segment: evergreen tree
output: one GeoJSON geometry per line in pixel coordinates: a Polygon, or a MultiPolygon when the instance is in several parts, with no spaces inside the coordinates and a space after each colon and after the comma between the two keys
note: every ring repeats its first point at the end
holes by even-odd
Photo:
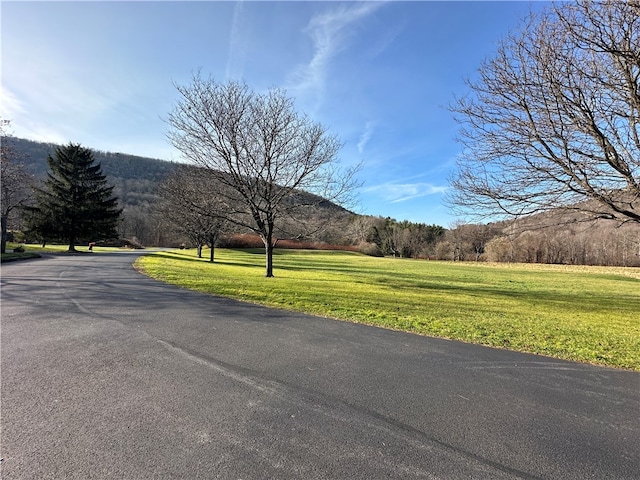
{"type": "Polygon", "coordinates": [[[36,190],[36,201],[34,206],[27,209],[27,221],[30,232],[40,237],[44,242],[48,240],[63,240],[69,244],[69,251],[74,251],[78,242],[86,242],[117,237],[116,227],[122,211],[117,207],[118,199],[112,195],[113,186],[108,186],[106,176],[102,173],[100,164],[95,164],[95,159],[92,151],[77,144],[70,144],[66,146],[57,147],[54,156],[48,156],[47,161],[50,170],[42,188],[36,190]]]}

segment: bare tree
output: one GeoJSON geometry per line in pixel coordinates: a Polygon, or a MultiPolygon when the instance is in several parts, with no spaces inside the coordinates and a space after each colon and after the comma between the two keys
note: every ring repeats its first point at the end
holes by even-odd
{"type": "Polygon", "coordinates": [[[605,0],[601,2],[581,0],[558,3],[538,14],[532,13],[519,31],[502,41],[495,57],[481,64],[478,80],[468,82],[471,94],[457,100],[451,108],[462,125],[461,136],[464,152],[459,160],[457,171],[451,179],[452,189],[448,201],[458,212],[488,217],[528,215],[556,208],[572,209],[585,218],[607,218],[623,223],[629,221],[640,222],[640,4],[636,1],[605,0]]]}
{"type": "Polygon", "coordinates": [[[193,76],[191,84],[186,86],[176,85],[180,98],[167,119],[171,128],[168,135],[170,141],[188,160],[208,170],[225,188],[226,204],[230,208],[227,219],[260,235],[265,247],[267,277],[273,277],[273,252],[276,228],[283,219],[298,217],[308,211],[309,203],[327,201],[345,203],[356,186],[353,180],[356,169],[342,171],[336,168],[336,158],[341,145],[337,137],[330,135],[325,127],[296,112],[293,102],[282,89],[272,89],[265,93],[255,93],[245,84],[236,82],[218,83],[211,78],[203,79],[199,73],[193,76]],[[315,197],[302,192],[314,193],[315,197]]]}
{"type": "Polygon", "coordinates": [[[24,166],[18,162],[15,152],[10,143],[12,141],[6,131],[10,121],[0,118],[0,213],[1,235],[0,250],[2,254],[6,252],[7,233],[9,220],[13,213],[20,209],[30,197],[30,191],[31,177],[27,172],[24,166]]]}
{"type": "Polygon", "coordinates": [[[473,255],[476,262],[480,260],[481,256],[485,253],[485,248],[488,242],[492,240],[499,232],[499,229],[493,224],[461,224],[456,226],[454,237],[460,241],[460,244],[464,244],[467,250],[473,255]]]}
{"type": "Polygon", "coordinates": [[[221,234],[228,224],[226,218],[230,213],[226,201],[228,197],[222,194],[226,186],[217,181],[216,177],[211,175],[209,170],[186,165],[181,165],[164,181],[159,190],[162,200],[159,206],[159,213],[173,224],[178,231],[184,234],[196,245],[198,257],[202,257],[202,249],[204,245],[210,245],[210,262],[214,262],[214,252],[215,246],[221,234]]]}

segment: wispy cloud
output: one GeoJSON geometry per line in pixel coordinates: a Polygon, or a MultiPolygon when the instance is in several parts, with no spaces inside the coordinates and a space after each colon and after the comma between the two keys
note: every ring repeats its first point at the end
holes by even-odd
{"type": "Polygon", "coordinates": [[[314,54],[310,61],[296,69],[290,79],[288,88],[296,92],[300,95],[313,95],[317,102],[321,103],[324,92],[327,70],[331,61],[336,55],[347,47],[349,39],[354,31],[354,25],[371,14],[382,6],[384,2],[366,2],[355,4],[343,5],[315,16],[311,19],[305,30],[311,39],[314,47],[314,54]]]}
{"type": "Polygon", "coordinates": [[[246,55],[246,36],[248,33],[244,27],[243,18],[244,0],[235,1],[230,36],[228,54],[225,72],[225,77],[230,80],[238,80],[243,76],[244,70],[244,66],[246,55]]]}
{"type": "Polygon", "coordinates": [[[45,124],[38,122],[28,121],[19,124],[19,133],[17,136],[30,139],[36,141],[46,143],[64,144],[70,141],[75,141],[78,139],[72,135],[60,130],[64,130],[66,129],[52,128],[45,124]]]}
{"type": "Polygon", "coordinates": [[[52,73],[46,76],[31,72],[33,75],[23,78],[18,84],[9,85],[16,96],[22,100],[20,110],[15,110],[16,134],[23,129],[28,131],[30,137],[49,141],[60,140],[63,134],[71,134],[76,130],[92,126],[97,120],[115,112],[130,99],[130,92],[120,84],[118,89],[106,79],[99,85],[89,86],[83,82],[81,74],[68,76],[52,73]],[[52,132],[61,132],[55,136],[52,132]]]}
{"type": "Polygon", "coordinates": [[[365,124],[364,132],[361,135],[359,141],[357,145],[358,153],[363,154],[365,148],[372,136],[375,128],[375,123],[370,121],[365,124]]]}
{"type": "Polygon", "coordinates": [[[371,59],[372,59],[378,56],[387,49],[402,32],[405,28],[407,22],[401,22],[393,25],[389,25],[387,29],[383,31],[383,34],[375,39],[370,46],[366,56],[371,59]]]}
{"type": "Polygon", "coordinates": [[[26,112],[26,111],[20,100],[8,89],[2,85],[0,85],[0,103],[1,107],[0,114],[3,120],[12,120],[18,115],[26,112]]]}
{"type": "Polygon", "coordinates": [[[426,182],[410,183],[395,183],[390,182],[366,188],[364,192],[377,194],[385,200],[391,203],[398,203],[432,195],[442,194],[447,190],[448,186],[437,186],[426,182]]]}
{"type": "Polygon", "coordinates": [[[141,99],[150,95],[153,89],[140,80],[103,68],[99,63],[90,65],[69,60],[53,49],[40,56],[35,54],[31,57],[29,47],[24,46],[25,58],[37,58],[39,62],[10,63],[21,66],[13,72],[11,77],[4,80],[1,93],[2,115],[12,120],[12,129],[16,136],[44,142],[63,143],[71,141],[85,143],[94,147],[97,140],[114,146],[120,136],[155,119],[158,113],[146,110],[140,104],[141,99]]]}
{"type": "Polygon", "coordinates": [[[7,109],[7,117],[11,118],[16,136],[29,138],[40,141],[62,143],[69,141],[74,129],[74,125],[89,125],[95,117],[106,110],[108,101],[104,98],[94,94],[84,87],[82,83],[51,74],[46,77],[38,76],[36,72],[30,72],[34,75],[26,76],[18,82],[3,89],[2,101],[3,109],[7,109]]]}

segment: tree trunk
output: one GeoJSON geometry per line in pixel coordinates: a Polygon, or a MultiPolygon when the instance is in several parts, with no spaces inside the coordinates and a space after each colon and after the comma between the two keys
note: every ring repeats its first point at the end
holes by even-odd
{"type": "Polygon", "coordinates": [[[75,252],[77,251],[75,247],[75,243],[76,243],[74,238],[70,238],[69,243],[68,251],[71,252],[75,252]]]}
{"type": "Polygon", "coordinates": [[[198,243],[197,246],[197,252],[198,258],[202,258],[202,247],[203,247],[202,243],[198,243]]]}
{"type": "Polygon", "coordinates": [[[273,273],[273,252],[274,248],[271,236],[267,237],[269,238],[264,237],[263,241],[265,245],[266,263],[266,270],[265,277],[269,278],[274,276],[273,273]]]}
{"type": "Polygon", "coordinates": [[[210,239],[210,260],[208,260],[212,263],[214,263],[214,256],[215,240],[213,236],[213,234],[210,239]]]}
{"type": "Polygon", "coordinates": [[[1,241],[0,250],[2,254],[6,253],[7,228],[7,217],[3,215],[2,215],[0,219],[1,229],[1,241]]]}

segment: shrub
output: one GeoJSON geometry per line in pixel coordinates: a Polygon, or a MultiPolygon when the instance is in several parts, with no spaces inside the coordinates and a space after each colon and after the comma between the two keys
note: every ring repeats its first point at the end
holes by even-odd
{"type": "Polygon", "coordinates": [[[360,252],[366,255],[378,257],[382,257],[383,253],[377,244],[372,242],[360,242],[355,248],[360,252]]]}

